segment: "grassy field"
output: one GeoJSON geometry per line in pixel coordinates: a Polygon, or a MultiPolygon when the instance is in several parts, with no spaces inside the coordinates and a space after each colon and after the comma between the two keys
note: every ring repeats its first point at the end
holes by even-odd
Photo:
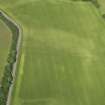
{"type": "Polygon", "coordinates": [[[8,4],[2,3],[1,7],[11,15],[18,23],[22,25],[23,31],[23,41],[22,54],[21,58],[15,86],[13,94],[13,97],[11,105],[105,105],[105,63],[105,26],[104,22],[102,18],[95,7],[90,3],[86,2],[68,2],[70,1],[65,2],[62,0],[20,0],[16,1],[11,7],[12,0],[8,0],[8,4]]]}
{"type": "Polygon", "coordinates": [[[7,26],[0,20],[0,81],[3,75],[4,67],[6,63],[7,56],[9,51],[11,38],[11,33],[7,26]]]}

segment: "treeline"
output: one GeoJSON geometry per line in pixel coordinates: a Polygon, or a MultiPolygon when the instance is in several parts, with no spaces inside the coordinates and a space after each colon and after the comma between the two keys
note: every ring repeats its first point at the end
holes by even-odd
{"type": "Polygon", "coordinates": [[[19,30],[16,25],[12,22],[1,12],[0,13],[0,18],[10,29],[12,33],[12,41],[10,50],[8,55],[7,62],[6,66],[5,67],[4,73],[0,86],[0,105],[6,105],[8,95],[9,89],[13,81],[12,70],[13,72],[13,66],[16,61],[17,49],[17,43],[19,35],[19,30]]]}

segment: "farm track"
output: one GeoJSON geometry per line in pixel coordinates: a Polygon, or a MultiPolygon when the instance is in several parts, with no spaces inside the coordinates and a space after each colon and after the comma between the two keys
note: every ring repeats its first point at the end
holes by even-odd
{"type": "MultiPolygon", "coordinates": [[[[14,21],[5,13],[3,12],[5,11],[0,10],[0,11],[7,19],[8,20],[14,24],[16,27],[17,25],[17,27],[19,31],[19,35],[17,45],[17,50],[16,61],[13,66],[12,74],[14,79],[13,78],[13,82],[15,81],[16,74],[15,76],[16,72],[18,63],[20,52],[21,43],[22,39],[22,34],[21,36],[22,30],[18,24],[14,21]]],[[[14,84],[14,83],[11,85],[11,86],[8,93],[8,96],[6,105],[10,105],[12,92],[14,84]]]]}

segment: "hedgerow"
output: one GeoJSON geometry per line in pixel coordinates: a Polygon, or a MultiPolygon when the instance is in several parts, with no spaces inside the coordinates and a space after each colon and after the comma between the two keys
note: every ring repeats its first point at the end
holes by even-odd
{"type": "Polygon", "coordinates": [[[12,33],[12,40],[11,45],[8,56],[7,61],[7,63],[5,67],[4,73],[0,86],[0,105],[6,105],[8,95],[9,89],[12,83],[13,79],[13,75],[12,75],[14,63],[16,62],[17,49],[17,45],[19,34],[19,30],[15,24],[10,20],[1,12],[0,13],[0,18],[10,29],[12,33]]]}

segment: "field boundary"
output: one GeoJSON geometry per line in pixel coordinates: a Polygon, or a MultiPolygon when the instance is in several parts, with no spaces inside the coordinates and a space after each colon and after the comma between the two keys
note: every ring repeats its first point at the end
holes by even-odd
{"type": "MultiPolygon", "coordinates": [[[[11,17],[6,14],[8,13],[6,13],[2,10],[0,8],[0,13],[8,20],[13,24],[14,24],[14,27],[15,25],[18,30],[19,31],[18,36],[16,47],[17,54],[16,55],[16,62],[13,63],[13,67],[12,71],[13,81],[14,83],[15,79],[16,75],[15,76],[16,72],[18,63],[20,54],[20,50],[21,46],[22,42],[21,44],[22,40],[22,29],[20,25],[18,24],[13,20],[12,19],[11,17]]],[[[7,98],[6,105],[10,105],[12,92],[14,84],[13,82],[10,87],[9,88],[8,94],[7,98]]],[[[12,32],[11,28],[10,29],[12,32]]],[[[4,21],[4,23],[5,23],[5,22],[4,21]]],[[[9,27],[9,26],[8,25],[8,27],[9,27]]]]}

